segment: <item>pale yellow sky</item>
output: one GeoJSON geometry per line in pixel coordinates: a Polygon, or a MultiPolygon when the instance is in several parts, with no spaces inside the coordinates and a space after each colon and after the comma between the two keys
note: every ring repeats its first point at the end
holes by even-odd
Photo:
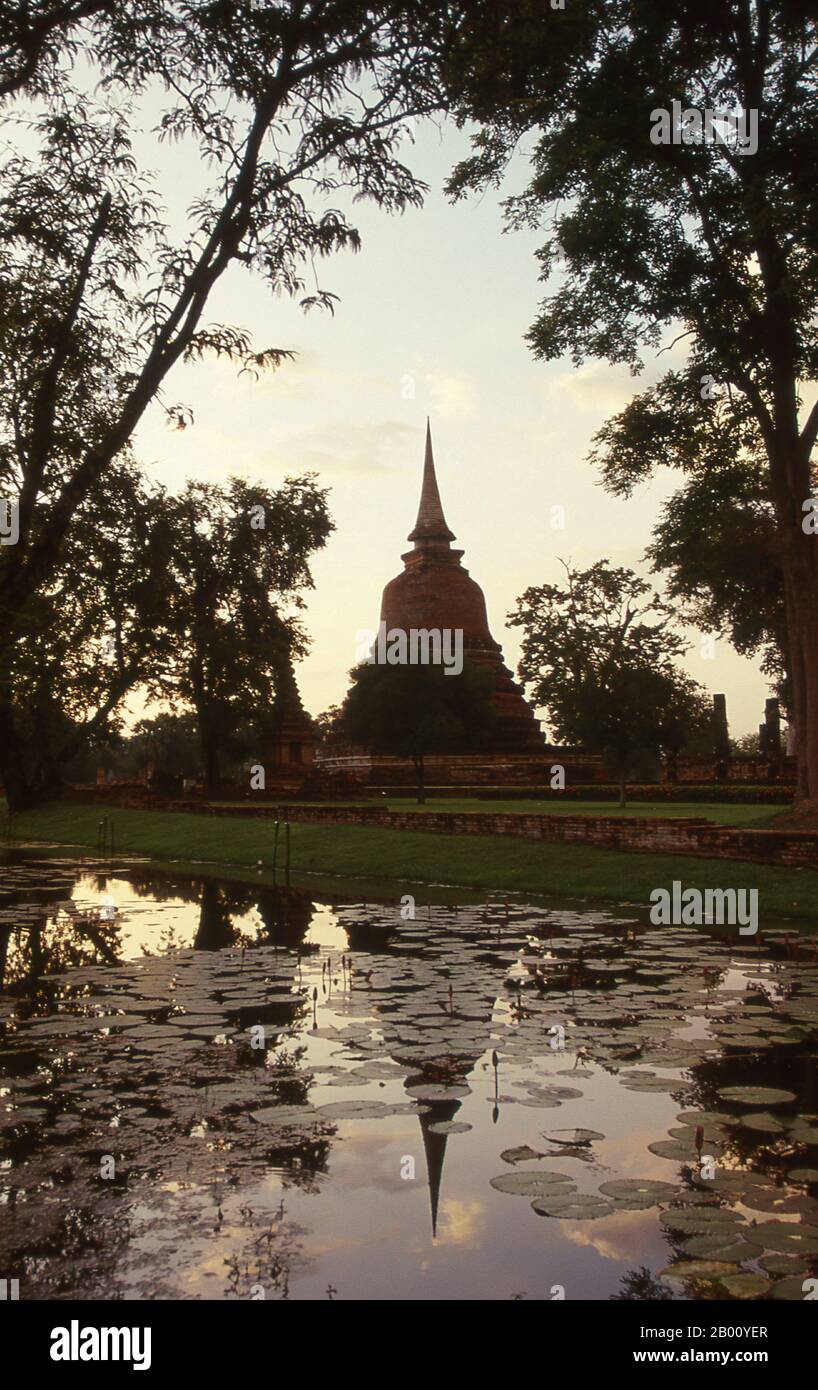
{"type": "MultiPolygon", "coordinates": [[[[313,715],[342,699],[359,629],[377,627],[382,586],[398,572],[419,499],[426,414],[430,414],[440,490],[447,519],[465,553],[463,562],[485,591],[492,630],[513,670],[518,656],[517,636],[503,624],[523,588],[559,577],[559,556],[583,567],[601,557],[638,569],[661,503],[679,480],[666,472],[626,502],[608,497],[586,459],[594,431],[632,395],[678,360],[672,352],[650,360],[641,380],[606,364],[536,363],[523,339],[541,296],[533,252],[539,240],[533,232],[503,234],[497,193],[452,206],[441,192],[445,177],[465,147],[464,135],[427,126],[407,148],[406,161],[432,186],[424,208],[392,219],[366,204],[353,209],[364,240],[362,252],[336,257],[320,266],[321,285],[341,296],[334,316],[316,311],[305,316],[294,302],[271,297],[257,279],[238,268],[224,279],[211,303],[208,319],[249,326],[259,345],[293,349],[298,358],[258,381],[240,377],[225,363],[208,362],[176,369],[165,396],[192,406],[196,425],[182,433],[170,432],[158,407],[143,422],[136,440],[137,454],[159,479],[175,488],[189,476],[218,480],[234,473],[274,486],[286,475],[314,469],[331,492],[330,507],[338,529],[313,565],[315,586],[305,614],[313,649],[297,672],[305,704],[313,715]],[[551,508],[565,508],[565,530],[550,528],[551,508]]],[[[719,642],[713,660],[702,657],[696,633],[686,666],[708,690],[726,692],[732,733],[754,730],[762,718],[766,684],[756,667],[719,642]]]]}

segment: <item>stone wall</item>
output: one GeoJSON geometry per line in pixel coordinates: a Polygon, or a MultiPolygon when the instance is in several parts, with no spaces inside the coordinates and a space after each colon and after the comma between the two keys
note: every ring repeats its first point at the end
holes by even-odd
{"type": "Polygon", "coordinates": [[[818,869],[818,832],[751,830],[715,826],[704,818],[613,817],[467,812],[391,812],[372,808],[322,807],[288,807],[288,817],[291,822],[356,825],[422,832],[518,837],[546,842],[593,846],[631,852],[684,854],[818,869]]]}
{"type": "MultiPolygon", "coordinates": [[[[729,828],[715,825],[703,818],[615,817],[554,814],[417,811],[395,812],[362,806],[290,806],[281,811],[273,806],[221,807],[202,802],[168,801],[154,804],[155,809],[218,816],[288,819],[292,823],[333,824],[414,832],[523,838],[552,844],[583,845],[635,853],[665,853],[762,863],[784,867],[818,869],[818,832],[729,828]]],[[[95,796],[91,790],[81,800],[127,806],[130,802],[107,795],[95,796]]]]}
{"type": "Polygon", "coordinates": [[[761,786],[768,784],[780,784],[794,787],[797,780],[796,758],[783,755],[773,759],[759,756],[730,758],[724,766],[724,775],[720,779],[718,766],[715,759],[708,756],[682,757],[662,762],[662,782],[701,784],[715,782],[761,786]]]}
{"type": "MultiPolygon", "coordinates": [[[[442,756],[428,756],[425,760],[425,780],[428,787],[463,786],[484,786],[498,788],[509,786],[549,786],[552,767],[563,766],[567,786],[597,784],[610,781],[600,757],[568,749],[553,748],[542,753],[530,754],[490,754],[482,753],[442,756]]],[[[373,755],[364,774],[370,787],[415,787],[416,773],[412,760],[373,755]]]]}

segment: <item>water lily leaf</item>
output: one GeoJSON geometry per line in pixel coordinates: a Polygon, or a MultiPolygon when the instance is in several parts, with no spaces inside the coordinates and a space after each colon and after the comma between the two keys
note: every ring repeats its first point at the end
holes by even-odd
{"type": "Polygon", "coordinates": [[[757,1224],[753,1229],[753,1238],[769,1250],[795,1254],[812,1255],[818,1254],[818,1229],[811,1230],[803,1225],[780,1221],[771,1221],[757,1224]]]}
{"type": "Polygon", "coordinates": [[[570,1176],[545,1170],[503,1174],[489,1180],[491,1187],[500,1192],[515,1195],[534,1197],[557,1194],[557,1190],[564,1193],[576,1191],[576,1186],[570,1176]]]}
{"type": "Polygon", "coordinates": [[[543,1157],[542,1153],[534,1150],[525,1144],[514,1148],[507,1149],[501,1152],[500,1157],[503,1161],[511,1164],[515,1164],[541,1158],[543,1157]]]}
{"type": "Polygon", "coordinates": [[[602,1184],[598,1190],[606,1196],[640,1205],[633,1209],[646,1209],[663,1201],[667,1201],[679,1195],[681,1190],[677,1185],[649,1179],[617,1179],[602,1184]]]}
{"type": "Polygon", "coordinates": [[[606,1136],[600,1132],[588,1129],[578,1128],[574,1129],[565,1129],[543,1132],[543,1136],[550,1142],[574,1147],[588,1145],[594,1141],[602,1139],[606,1136]]]}
{"type": "Polygon", "coordinates": [[[805,1284],[809,1276],[805,1273],[777,1280],[774,1284],[772,1290],[772,1296],[773,1300],[798,1301],[803,1301],[809,1291],[809,1286],[805,1284]]]}
{"type": "Polygon", "coordinates": [[[471,1094],[471,1088],[465,1085],[418,1084],[406,1088],[406,1093],[415,1099],[432,1102],[441,1101],[463,1097],[471,1094]]]}
{"type": "Polygon", "coordinates": [[[763,1247],[752,1244],[742,1239],[730,1240],[723,1230],[719,1234],[694,1236],[684,1242],[684,1255],[698,1258],[702,1257],[719,1262],[733,1262],[738,1263],[757,1258],[763,1253],[763,1247]]]}
{"type": "MultiPolygon", "coordinates": [[[[700,1157],[693,1142],[684,1142],[677,1139],[672,1140],[658,1141],[649,1145],[647,1150],[657,1156],[678,1162],[693,1163],[699,1163],[700,1157]]],[[[702,1149],[702,1156],[717,1156],[721,1151],[720,1146],[711,1142],[702,1149]]]]}
{"type": "Polygon", "coordinates": [[[661,1271],[658,1277],[663,1280],[685,1280],[690,1279],[711,1282],[720,1282],[724,1277],[734,1273],[733,1265],[723,1261],[693,1260],[684,1260],[672,1265],[661,1271]]]}
{"type": "Polygon", "coordinates": [[[726,1241],[734,1231],[741,1227],[743,1219],[737,1214],[718,1207],[669,1208],[660,1215],[660,1224],[667,1229],[690,1235],[717,1235],[722,1241],[726,1241]]]}
{"type": "Polygon", "coordinates": [[[730,1275],[720,1281],[722,1287],[734,1298],[747,1299],[752,1299],[766,1293],[769,1288],[769,1282],[763,1275],[749,1272],[741,1272],[730,1275]]]}
{"type": "Polygon", "coordinates": [[[791,1136],[797,1143],[813,1146],[818,1145],[818,1126],[808,1126],[794,1125],[790,1132],[791,1136]]]}
{"type": "Polygon", "coordinates": [[[338,1120],[351,1119],[378,1118],[382,1117],[386,1108],[384,1104],[379,1102],[350,1100],[328,1103],[317,1107],[318,1113],[328,1119],[338,1120]]]}
{"type": "Polygon", "coordinates": [[[722,1099],[752,1106],[773,1106],[786,1104],[796,1099],[795,1093],[782,1089],[748,1086],[736,1086],[719,1089],[717,1093],[722,1099]]]}
{"type": "Polygon", "coordinates": [[[742,1127],[765,1133],[775,1134],[785,1132],[785,1126],[774,1116],[767,1111],[748,1113],[741,1118],[740,1123],[742,1127]]]}
{"type": "Polygon", "coordinates": [[[591,1195],[578,1193],[572,1196],[547,1196],[534,1200],[531,1204],[534,1211],[539,1215],[569,1220],[577,1220],[596,1219],[611,1214],[615,1209],[611,1203],[599,1200],[591,1195]]]}
{"type": "Polygon", "coordinates": [[[807,1274],[807,1262],[799,1257],[780,1254],[765,1256],[758,1261],[759,1265],[769,1274],[804,1278],[807,1274]]]}

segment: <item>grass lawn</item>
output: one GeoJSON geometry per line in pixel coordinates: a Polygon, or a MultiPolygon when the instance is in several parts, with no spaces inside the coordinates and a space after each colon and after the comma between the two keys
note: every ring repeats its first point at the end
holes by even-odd
{"type": "MultiPolygon", "coordinates": [[[[420,883],[524,893],[552,898],[576,897],[648,906],[650,892],[679,878],[685,886],[759,889],[762,926],[784,916],[800,919],[804,925],[818,926],[818,872],[788,870],[746,863],[667,855],[630,854],[578,846],[550,845],[497,837],[450,836],[360,827],[295,823],[291,828],[291,871],[303,875],[329,874],[393,885],[396,896],[420,883]]],[[[116,809],[108,815],[114,826],[116,850],[162,860],[241,866],[253,871],[260,860],[267,871],[272,868],[273,828],[269,821],[207,817],[194,814],[116,809]]],[[[14,817],[13,838],[97,848],[100,808],[62,802],[14,817]]],[[[283,868],[284,836],[279,842],[279,869],[283,868]]]]}

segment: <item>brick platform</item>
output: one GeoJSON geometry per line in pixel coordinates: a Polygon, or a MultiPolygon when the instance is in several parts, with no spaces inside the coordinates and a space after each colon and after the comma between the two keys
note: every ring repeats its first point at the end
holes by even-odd
{"type": "MultiPolygon", "coordinates": [[[[280,811],[274,806],[221,807],[194,801],[153,801],[151,809],[242,818],[273,818],[280,814],[292,823],[333,824],[425,833],[513,837],[571,845],[583,845],[635,853],[663,853],[763,863],[782,867],[818,869],[818,833],[722,827],[700,818],[573,816],[569,815],[431,811],[399,812],[357,806],[290,806],[280,811]]],[[[127,807],[127,798],[120,799],[110,792],[95,797],[91,792],[76,799],[127,807]]],[[[145,801],[134,803],[147,810],[145,801]]]]}

